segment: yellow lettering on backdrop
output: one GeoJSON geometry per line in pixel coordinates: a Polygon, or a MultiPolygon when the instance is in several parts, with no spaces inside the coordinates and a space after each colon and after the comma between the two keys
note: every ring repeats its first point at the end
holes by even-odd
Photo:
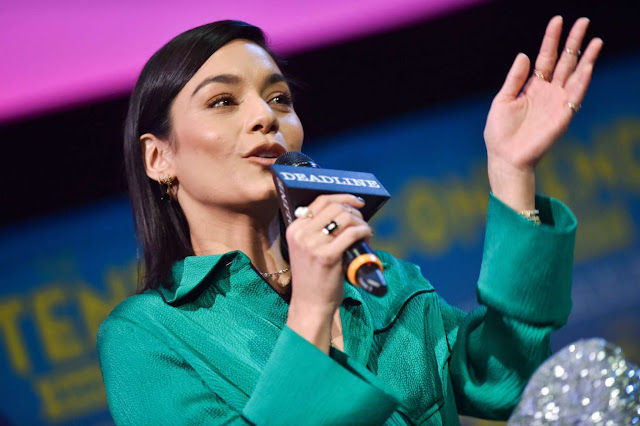
{"type": "Polygon", "coordinates": [[[26,374],[31,370],[31,366],[29,354],[22,336],[19,316],[25,309],[21,299],[16,296],[0,301],[0,328],[12,368],[17,372],[21,374],[26,374]]]}
{"type": "Polygon", "coordinates": [[[579,226],[581,231],[576,233],[576,242],[574,260],[581,261],[601,255],[605,252],[611,252],[625,248],[631,243],[634,237],[634,227],[633,222],[627,210],[623,208],[615,206],[603,206],[598,210],[597,214],[589,214],[579,218],[579,226]]]}
{"type": "Polygon", "coordinates": [[[626,121],[618,125],[617,135],[622,151],[620,156],[622,160],[623,172],[623,176],[626,177],[625,183],[632,188],[636,188],[640,187],[640,122],[626,121]]]}
{"type": "Polygon", "coordinates": [[[628,191],[635,192],[640,188],[640,122],[626,119],[615,122],[608,128],[594,132],[592,149],[588,144],[577,141],[564,141],[541,162],[538,168],[538,180],[541,185],[538,191],[560,199],[572,208],[580,222],[576,243],[575,260],[580,261],[624,248],[630,245],[635,237],[635,224],[625,200],[628,191]]]}
{"type": "Polygon", "coordinates": [[[369,223],[372,228],[378,230],[372,239],[372,245],[375,249],[388,252],[399,258],[405,257],[405,251],[407,248],[407,244],[401,244],[402,239],[395,235],[402,226],[402,222],[403,218],[398,218],[397,214],[398,210],[393,202],[388,204],[375,215],[369,223]],[[383,235],[379,230],[384,227],[388,227],[383,235]]]}
{"type": "Polygon", "coordinates": [[[448,233],[446,212],[441,203],[441,198],[436,192],[433,186],[426,181],[417,181],[409,184],[405,191],[405,197],[407,206],[406,211],[407,223],[409,227],[409,231],[417,236],[420,242],[428,251],[435,252],[444,252],[448,246],[448,233]]]}
{"type": "Polygon", "coordinates": [[[36,386],[36,390],[39,395],[42,402],[42,407],[45,417],[51,420],[60,418],[64,411],[63,405],[59,403],[55,388],[51,382],[47,380],[42,380],[37,382],[36,386]]]}
{"type": "Polygon", "coordinates": [[[560,168],[558,156],[548,155],[537,165],[537,179],[549,194],[553,194],[553,196],[561,200],[567,200],[569,196],[569,191],[563,183],[559,176],[560,168]]]}
{"type": "Polygon", "coordinates": [[[405,251],[407,247],[405,245],[399,244],[397,239],[391,238],[382,238],[376,234],[372,239],[371,245],[377,250],[384,251],[390,253],[399,258],[405,257],[405,251]]]}
{"type": "Polygon", "coordinates": [[[44,352],[51,362],[58,362],[70,359],[84,354],[86,349],[78,335],[77,331],[71,318],[64,318],[55,312],[56,308],[62,306],[64,302],[68,302],[65,297],[65,291],[69,287],[64,287],[48,286],[40,289],[34,293],[33,298],[34,313],[37,327],[43,342],[44,352]]]}
{"type": "Polygon", "coordinates": [[[594,131],[594,142],[593,163],[598,177],[598,181],[610,190],[614,190],[621,180],[619,176],[621,172],[619,143],[613,133],[610,129],[594,131]]]}
{"type": "Polygon", "coordinates": [[[488,195],[485,187],[479,188],[469,185],[465,185],[460,181],[456,179],[452,184],[448,185],[444,188],[444,205],[448,212],[447,219],[449,222],[449,228],[453,235],[460,238],[463,242],[472,243],[475,237],[474,231],[484,220],[486,212],[486,207],[488,195]],[[480,197],[477,192],[481,193],[480,197]]]}
{"type": "Polygon", "coordinates": [[[55,373],[49,376],[41,378],[35,383],[35,389],[41,399],[44,417],[50,422],[61,421],[93,412],[106,406],[106,397],[100,370],[98,364],[92,364],[76,370],[64,373],[55,373]]]}
{"type": "Polygon", "coordinates": [[[567,156],[573,168],[572,172],[568,178],[572,183],[570,186],[575,193],[575,196],[583,199],[590,198],[594,196],[597,183],[597,176],[593,161],[589,158],[589,154],[583,146],[578,145],[574,145],[572,151],[567,156]]]}

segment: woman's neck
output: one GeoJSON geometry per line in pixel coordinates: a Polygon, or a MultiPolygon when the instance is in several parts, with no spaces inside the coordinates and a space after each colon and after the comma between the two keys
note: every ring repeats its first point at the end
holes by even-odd
{"type": "Polygon", "coordinates": [[[284,269],[288,266],[282,256],[280,248],[280,230],[277,211],[266,206],[256,206],[248,212],[228,211],[212,211],[190,212],[188,219],[193,250],[196,255],[220,254],[235,250],[239,250],[246,254],[259,272],[272,273],[284,269]],[[260,211],[270,213],[260,215],[260,211]]]}

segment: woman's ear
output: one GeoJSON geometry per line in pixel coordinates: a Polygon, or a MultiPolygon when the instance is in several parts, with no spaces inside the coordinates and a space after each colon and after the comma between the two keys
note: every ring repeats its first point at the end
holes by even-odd
{"type": "Polygon", "coordinates": [[[147,176],[155,181],[159,181],[164,177],[175,177],[175,172],[174,168],[172,151],[170,148],[169,143],[158,138],[154,135],[150,133],[146,133],[140,137],[141,148],[147,176]]]}

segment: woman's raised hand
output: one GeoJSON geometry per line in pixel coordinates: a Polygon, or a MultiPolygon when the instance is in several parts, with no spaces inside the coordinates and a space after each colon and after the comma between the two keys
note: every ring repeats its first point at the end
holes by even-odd
{"type": "Polygon", "coordinates": [[[331,321],[336,310],[340,305],[344,296],[344,287],[343,254],[347,248],[357,241],[372,236],[371,229],[358,209],[364,207],[364,202],[352,195],[346,194],[320,195],[308,207],[307,214],[293,221],[286,231],[292,277],[292,292],[287,325],[299,334],[326,352],[329,346],[330,328],[331,321]],[[330,232],[322,230],[334,221],[338,227],[330,232]]]}
{"type": "Polygon", "coordinates": [[[579,18],[571,29],[564,48],[558,57],[558,49],[563,23],[562,17],[556,15],[548,24],[532,75],[528,57],[522,53],[517,56],[506,78],[504,85],[494,99],[488,116],[484,134],[487,151],[489,180],[493,194],[516,210],[533,209],[535,192],[534,167],[555,142],[567,129],[573,115],[579,110],[590,81],[594,64],[604,43],[598,38],[592,39],[581,56],[580,50],[589,22],[587,18],[579,18]]]}

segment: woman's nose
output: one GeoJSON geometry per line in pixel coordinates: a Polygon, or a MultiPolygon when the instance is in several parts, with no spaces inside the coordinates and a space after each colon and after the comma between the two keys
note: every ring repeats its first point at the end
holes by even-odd
{"type": "Polygon", "coordinates": [[[266,134],[273,132],[276,133],[279,129],[279,125],[277,117],[268,103],[260,98],[254,101],[251,110],[251,115],[249,121],[248,130],[251,132],[260,132],[266,134]]]}

